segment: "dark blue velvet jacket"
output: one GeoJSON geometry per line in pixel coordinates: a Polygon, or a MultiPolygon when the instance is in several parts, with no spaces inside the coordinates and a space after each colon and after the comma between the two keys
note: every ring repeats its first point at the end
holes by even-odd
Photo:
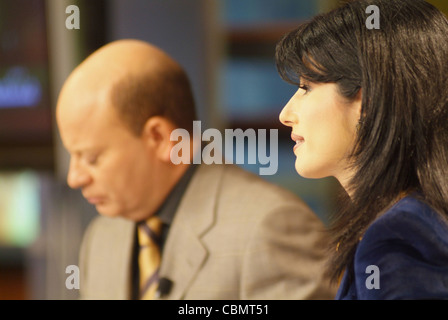
{"type": "Polygon", "coordinates": [[[353,267],[345,272],[336,296],[337,300],[373,299],[377,300],[392,299],[448,299],[448,226],[434,210],[423,202],[411,196],[407,196],[398,202],[369,226],[356,250],[353,267]],[[366,268],[370,265],[377,266],[376,272],[366,268]],[[370,284],[378,284],[379,288],[373,288],[370,284]]]}

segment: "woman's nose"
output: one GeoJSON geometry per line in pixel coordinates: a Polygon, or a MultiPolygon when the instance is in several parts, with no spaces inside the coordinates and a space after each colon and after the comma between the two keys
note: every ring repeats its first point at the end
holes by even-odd
{"type": "Polygon", "coordinates": [[[284,107],[280,113],[279,118],[280,121],[283,125],[291,127],[295,122],[297,117],[296,116],[292,111],[291,105],[291,103],[292,98],[284,107]]]}

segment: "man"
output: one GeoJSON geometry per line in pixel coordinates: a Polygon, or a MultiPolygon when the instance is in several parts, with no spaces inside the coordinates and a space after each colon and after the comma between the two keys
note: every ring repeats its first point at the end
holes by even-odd
{"type": "Polygon", "coordinates": [[[322,277],[324,254],[321,222],[302,201],[292,194],[232,165],[206,165],[172,164],[169,153],[177,141],[170,141],[170,133],[177,128],[183,128],[191,132],[195,118],[194,102],[186,74],[176,62],[158,48],[139,40],[120,40],[100,48],[75,69],[62,88],[57,106],[57,120],[62,140],[71,156],[67,180],[70,187],[81,189],[84,197],[95,206],[100,215],[90,225],[83,240],[80,257],[81,284],[80,293],[82,299],[139,299],[146,289],[139,285],[144,277],[139,252],[150,245],[142,245],[143,236],[136,230],[156,215],[163,223],[160,248],[162,253],[160,266],[145,284],[156,282],[159,291],[152,298],[169,299],[333,299],[335,292],[322,277]]]}

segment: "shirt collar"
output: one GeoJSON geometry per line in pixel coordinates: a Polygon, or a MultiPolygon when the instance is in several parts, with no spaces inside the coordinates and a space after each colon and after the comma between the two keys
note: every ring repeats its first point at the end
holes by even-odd
{"type": "Polygon", "coordinates": [[[164,224],[170,225],[174,217],[175,213],[191,179],[198,165],[192,163],[187,170],[174,187],[169,194],[159,209],[157,210],[156,215],[161,219],[164,224]]]}

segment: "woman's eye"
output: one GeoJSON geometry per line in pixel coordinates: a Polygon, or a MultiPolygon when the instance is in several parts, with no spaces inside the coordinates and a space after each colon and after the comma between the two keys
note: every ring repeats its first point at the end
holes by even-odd
{"type": "Polygon", "coordinates": [[[310,89],[308,85],[303,84],[299,86],[299,89],[301,89],[305,91],[305,94],[308,93],[309,89],[310,89]]]}

